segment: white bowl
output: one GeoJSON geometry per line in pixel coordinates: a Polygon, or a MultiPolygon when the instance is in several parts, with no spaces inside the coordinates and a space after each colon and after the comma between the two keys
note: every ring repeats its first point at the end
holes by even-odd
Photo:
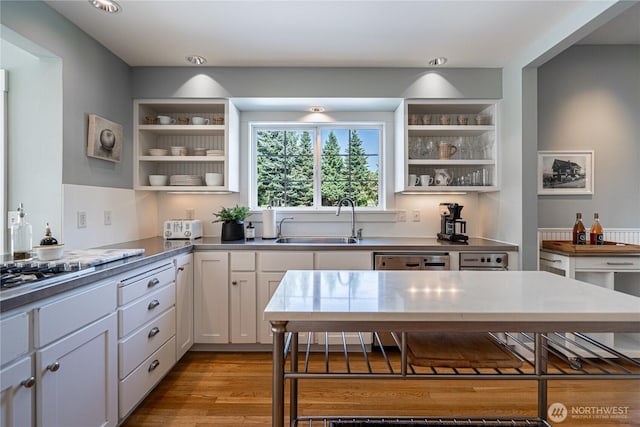
{"type": "Polygon", "coordinates": [[[170,147],[171,156],[186,156],[187,154],[187,150],[185,146],[174,146],[170,147]]]}
{"type": "Polygon", "coordinates": [[[147,150],[149,151],[149,155],[154,156],[165,156],[167,155],[169,151],[166,149],[151,148],[151,149],[147,150]]]}
{"type": "Polygon", "coordinates": [[[149,182],[151,186],[166,186],[168,182],[168,176],[166,175],[149,175],[149,182]]]}
{"type": "Polygon", "coordinates": [[[48,245],[34,246],[37,258],[42,261],[48,261],[60,259],[63,255],[64,251],[64,244],[57,244],[55,245],[48,245]]]}

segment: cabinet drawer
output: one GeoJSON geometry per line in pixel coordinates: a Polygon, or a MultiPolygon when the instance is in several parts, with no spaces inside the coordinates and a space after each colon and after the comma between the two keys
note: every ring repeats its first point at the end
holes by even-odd
{"type": "Polygon", "coordinates": [[[575,270],[608,271],[617,271],[640,270],[640,257],[629,257],[618,256],[614,257],[576,257],[575,264],[575,270]]]}
{"type": "Polygon", "coordinates": [[[118,310],[119,316],[119,338],[124,337],[144,324],[150,321],[157,316],[171,307],[175,305],[175,284],[173,283],[145,296],[127,306],[122,307],[118,310]]]}
{"type": "Polygon", "coordinates": [[[274,271],[281,272],[289,270],[306,270],[313,269],[314,259],[313,252],[288,252],[275,251],[271,252],[258,252],[259,262],[259,267],[261,271],[274,271]]]}
{"type": "Polygon", "coordinates": [[[148,358],[126,378],[120,382],[119,389],[119,415],[121,419],[127,415],[135,406],[152,388],[155,384],[159,382],[175,363],[175,337],[173,337],[157,351],[148,358]]]}
{"type": "Polygon", "coordinates": [[[255,271],[255,252],[230,252],[230,267],[231,271],[255,271]]]}
{"type": "Polygon", "coordinates": [[[88,290],[82,291],[35,309],[34,314],[35,346],[41,347],[90,323],[116,310],[116,283],[110,280],[88,290]]]}
{"type": "Polygon", "coordinates": [[[24,312],[8,318],[0,320],[0,337],[1,341],[0,350],[0,365],[3,366],[7,363],[28,352],[29,350],[29,312],[24,312]]]}
{"type": "Polygon", "coordinates": [[[123,379],[145,359],[170,338],[175,335],[175,308],[172,308],[143,326],[137,331],[119,343],[119,378],[123,379]]]}
{"type": "Polygon", "coordinates": [[[124,280],[119,284],[118,293],[118,301],[119,305],[125,305],[138,298],[172,282],[175,280],[175,269],[172,265],[167,264],[150,271],[148,271],[141,275],[124,280]]]}

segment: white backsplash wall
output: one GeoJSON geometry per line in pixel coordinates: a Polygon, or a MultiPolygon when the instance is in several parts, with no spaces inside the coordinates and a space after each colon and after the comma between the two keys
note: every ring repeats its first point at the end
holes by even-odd
{"type": "MultiPolygon", "coordinates": [[[[478,228],[476,219],[477,211],[477,194],[455,195],[405,195],[397,194],[395,202],[396,206],[393,211],[386,212],[356,213],[356,228],[363,228],[363,237],[434,237],[440,228],[439,202],[455,202],[463,205],[462,218],[467,221],[467,235],[478,236],[478,228]],[[406,222],[397,221],[398,211],[405,211],[406,222]],[[414,211],[418,211],[420,220],[413,221],[414,211]]],[[[162,227],[164,220],[170,219],[187,218],[187,210],[194,209],[194,219],[203,220],[204,236],[220,236],[221,224],[211,222],[215,220],[213,212],[217,212],[222,207],[230,207],[236,204],[247,205],[246,200],[238,194],[226,195],[180,194],[158,193],[158,220],[157,235],[162,235],[162,227]]],[[[350,235],[351,212],[346,205],[342,210],[340,216],[336,217],[336,210],[331,210],[320,213],[314,212],[298,212],[277,208],[277,221],[286,216],[294,217],[294,220],[285,222],[284,235],[350,235]]],[[[256,237],[262,237],[261,213],[254,213],[246,222],[252,221],[256,228],[256,237]]]]}
{"type": "MultiPolygon", "coordinates": [[[[57,236],[67,250],[90,248],[151,237],[158,235],[158,216],[157,195],[153,192],[134,191],[130,189],[125,189],[65,184],[63,188],[63,229],[61,234],[57,236]],[[78,228],[78,212],[86,212],[86,228],[78,228]],[[111,225],[105,225],[105,211],[111,211],[111,225]]],[[[34,233],[34,241],[39,241],[40,236],[34,233]]]]}

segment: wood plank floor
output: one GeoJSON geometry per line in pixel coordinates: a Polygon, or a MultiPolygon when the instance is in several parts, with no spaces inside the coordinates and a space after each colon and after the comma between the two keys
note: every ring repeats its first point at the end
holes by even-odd
{"type": "MultiPolygon", "coordinates": [[[[234,426],[271,427],[271,353],[229,353],[189,352],[183,358],[124,423],[123,427],[146,426],[181,427],[234,426]]],[[[535,381],[484,381],[357,380],[331,380],[300,381],[300,415],[368,415],[470,417],[535,417],[537,397],[535,381]]],[[[559,402],[583,412],[581,417],[570,415],[565,421],[554,426],[567,427],[640,426],[640,380],[597,380],[581,381],[562,380],[549,382],[549,403],[559,402]],[[588,416],[584,412],[602,410],[614,407],[627,415],[606,418],[602,415],[588,416]]]]}

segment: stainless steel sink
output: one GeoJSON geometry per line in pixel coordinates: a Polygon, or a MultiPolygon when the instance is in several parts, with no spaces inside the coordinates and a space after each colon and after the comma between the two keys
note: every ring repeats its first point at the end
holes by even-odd
{"type": "Polygon", "coordinates": [[[293,237],[284,237],[276,239],[274,243],[305,244],[353,244],[358,242],[358,240],[352,237],[326,236],[297,236],[293,237]]]}

